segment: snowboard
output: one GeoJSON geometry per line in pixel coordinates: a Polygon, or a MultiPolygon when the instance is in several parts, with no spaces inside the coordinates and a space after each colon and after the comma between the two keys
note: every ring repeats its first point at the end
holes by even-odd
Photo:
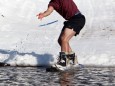
{"type": "Polygon", "coordinates": [[[54,64],[47,68],[46,69],[47,72],[53,72],[64,71],[73,70],[77,68],[80,68],[81,64],[78,64],[77,57],[76,55],[74,59],[74,60],[69,58],[65,59],[66,60],[59,63],[58,62],[55,64],[54,64]]]}
{"type": "Polygon", "coordinates": [[[10,64],[2,62],[0,62],[0,67],[9,66],[10,66],[10,64]]]}

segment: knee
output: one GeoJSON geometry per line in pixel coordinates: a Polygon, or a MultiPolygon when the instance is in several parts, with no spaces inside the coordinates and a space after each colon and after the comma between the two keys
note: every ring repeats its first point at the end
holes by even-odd
{"type": "Polygon", "coordinates": [[[68,39],[64,37],[60,37],[58,40],[58,42],[61,46],[62,43],[68,43],[69,42],[68,39]]]}
{"type": "Polygon", "coordinates": [[[63,38],[61,41],[63,42],[61,43],[68,43],[69,42],[67,38],[63,38]]]}

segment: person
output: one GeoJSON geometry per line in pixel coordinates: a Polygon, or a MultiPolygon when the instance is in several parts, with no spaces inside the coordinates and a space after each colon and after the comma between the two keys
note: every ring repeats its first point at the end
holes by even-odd
{"type": "Polygon", "coordinates": [[[38,14],[37,15],[38,19],[42,20],[45,17],[49,16],[54,10],[60,14],[65,20],[64,25],[62,29],[61,33],[58,39],[58,42],[61,47],[61,52],[58,53],[60,53],[59,56],[60,54],[59,58],[59,62],[62,60],[60,59],[64,59],[69,57],[71,58],[75,58],[75,53],[72,49],[69,43],[70,39],[74,36],[78,35],[83,27],[84,27],[85,23],[85,17],[79,10],[77,6],[73,0],[51,0],[48,5],[48,6],[47,10],[38,14]]]}

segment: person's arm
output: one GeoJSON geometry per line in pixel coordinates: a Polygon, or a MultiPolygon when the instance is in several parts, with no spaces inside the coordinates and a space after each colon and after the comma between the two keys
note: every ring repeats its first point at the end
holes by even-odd
{"type": "Polygon", "coordinates": [[[38,19],[42,20],[42,18],[46,17],[52,13],[54,9],[52,6],[49,6],[47,10],[45,12],[37,14],[38,19]]]}

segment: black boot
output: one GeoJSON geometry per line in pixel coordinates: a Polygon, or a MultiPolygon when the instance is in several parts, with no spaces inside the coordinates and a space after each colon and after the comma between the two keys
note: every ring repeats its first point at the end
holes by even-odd
{"type": "Polygon", "coordinates": [[[77,64],[78,63],[77,60],[77,56],[75,56],[75,53],[72,53],[68,55],[69,60],[71,60],[73,65],[77,64]]]}
{"type": "Polygon", "coordinates": [[[69,61],[68,56],[65,52],[60,52],[59,55],[60,53],[58,63],[61,64],[63,64],[63,66],[67,66],[69,61]],[[62,62],[63,59],[64,62],[62,62]]]}

